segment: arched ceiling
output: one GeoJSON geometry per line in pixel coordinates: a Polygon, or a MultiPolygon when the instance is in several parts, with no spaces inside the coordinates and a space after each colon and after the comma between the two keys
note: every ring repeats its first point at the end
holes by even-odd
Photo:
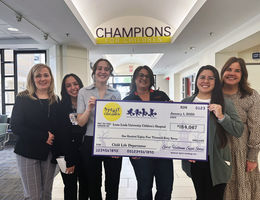
{"type": "MultiPolygon", "coordinates": [[[[0,19],[4,23],[0,23],[0,48],[47,48],[55,44],[64,45],[70,45],[82,47],[89,49],[91,62],[102,56],[107,56],[121,68],[125,64],[127,69],[131,63],[140,64],[146,63],[148,66],[151,60],[157,60],[153,65],[154,72],[162,74],[173,70],[175,66],[183,62],[193,56],[200,53],[206,48],[244,24],[260,16],[260,0],[201,0],[197,1],[193,0],[122,0],[0,0],[0,19]],[[174,39],[172,43],[164,44],[143,44],[121,45],[96,45],[93,41],[92,31],[99,25],[110,20],[127,16],[144,16],[154,18],[172,26],[177,26],[174,39]],[[19,29],[22,37],[15,35],[5,31],[6,26],[11,26],[19,29]],[[17,13],[24,17],[19,23],[17,20],[17,13]],[[149,54],[153,55],[160,54],[159,59],[151,58],[149,54]],[[124,56],[135,55],[133,60],[126,59],[124,56]],[[80,9],[76,10],[75,2],[81,3],[80,9]],[[46,41],[42,33],[46,33],[50,36],[46,41]],[[80,12],[85,12],[85,17],[79,16],[80,12]],[[142,61],[138,60],[138,55],[143,57],[142,61]],[[187,13],[184,18],[182,13],[187,13]]],[[[249,45],[241,45],[239,49],[249,48],[249,45]]],[[[253,45],[253,41],[249,44],[253,45]]]]}

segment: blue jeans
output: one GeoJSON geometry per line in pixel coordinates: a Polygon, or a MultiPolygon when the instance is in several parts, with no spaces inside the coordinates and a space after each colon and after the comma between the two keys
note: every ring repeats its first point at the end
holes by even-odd
{"type": "Polygon", "coordinates": [[[173,176],[173,163],[172,159],[166,159],[146,158],[134,159],[130,158],[130,160],[134,169],[137,181],[138,186],[137,193],[137,199],[140,200],[152,200],[152,194],[153,180],[155,176],[155,178],[157,191],[155,197],[156,200],[170,200],[171,198],[172,189],[174,177],[173,176]]]}

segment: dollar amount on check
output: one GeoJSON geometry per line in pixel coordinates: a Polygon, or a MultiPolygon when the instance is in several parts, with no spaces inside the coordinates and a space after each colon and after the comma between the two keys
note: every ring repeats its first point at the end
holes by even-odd
{"type": "Polygon", "coordinates": [[[191,103],[193,104],[170,102],[148,102],[126,101],[115,101],[97,100],[96,105],[96,110],[94,132],[94,142],[93,155],[118,156],[131,156],[146,157],[169,158],[183,159],[206,160],[207,156],[208,117],[208,104],[200,103],[191,103]]]}

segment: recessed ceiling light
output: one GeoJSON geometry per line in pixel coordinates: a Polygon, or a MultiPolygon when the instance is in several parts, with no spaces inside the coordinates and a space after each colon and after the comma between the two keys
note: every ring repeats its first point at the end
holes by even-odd
{"type": "Polygon", "coordinates": [[[8,29],[9,31],[18,32],[19,30],[17,28],[9,27],[8,29]]]}
{"type": "Polygon", "coordinates": [[[194,50],[196,48],[192,46],[188,48],[191,50],[194,50]]]}

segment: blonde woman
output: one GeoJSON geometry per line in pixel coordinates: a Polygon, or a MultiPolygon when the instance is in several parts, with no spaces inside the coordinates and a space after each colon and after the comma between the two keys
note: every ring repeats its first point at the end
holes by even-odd
{"type": "Polygon", "coordinates": [[[55,169],[56,165],[51,162],[52,157],[53,143],[56,128],[55,126],[58,101],[57,97],[54,93],[54,80],[50,69],[47,65],[41,64],[35,64],[28,73],[26,90],[18,94],[16,100],[13,110],[11,120],[12,130],[18,137],[14,152],[16,153],[18,168],[24,189],[24,193],[25,199],[36,200],[44,199],[45,200],[50,200],[55,169]]]}

